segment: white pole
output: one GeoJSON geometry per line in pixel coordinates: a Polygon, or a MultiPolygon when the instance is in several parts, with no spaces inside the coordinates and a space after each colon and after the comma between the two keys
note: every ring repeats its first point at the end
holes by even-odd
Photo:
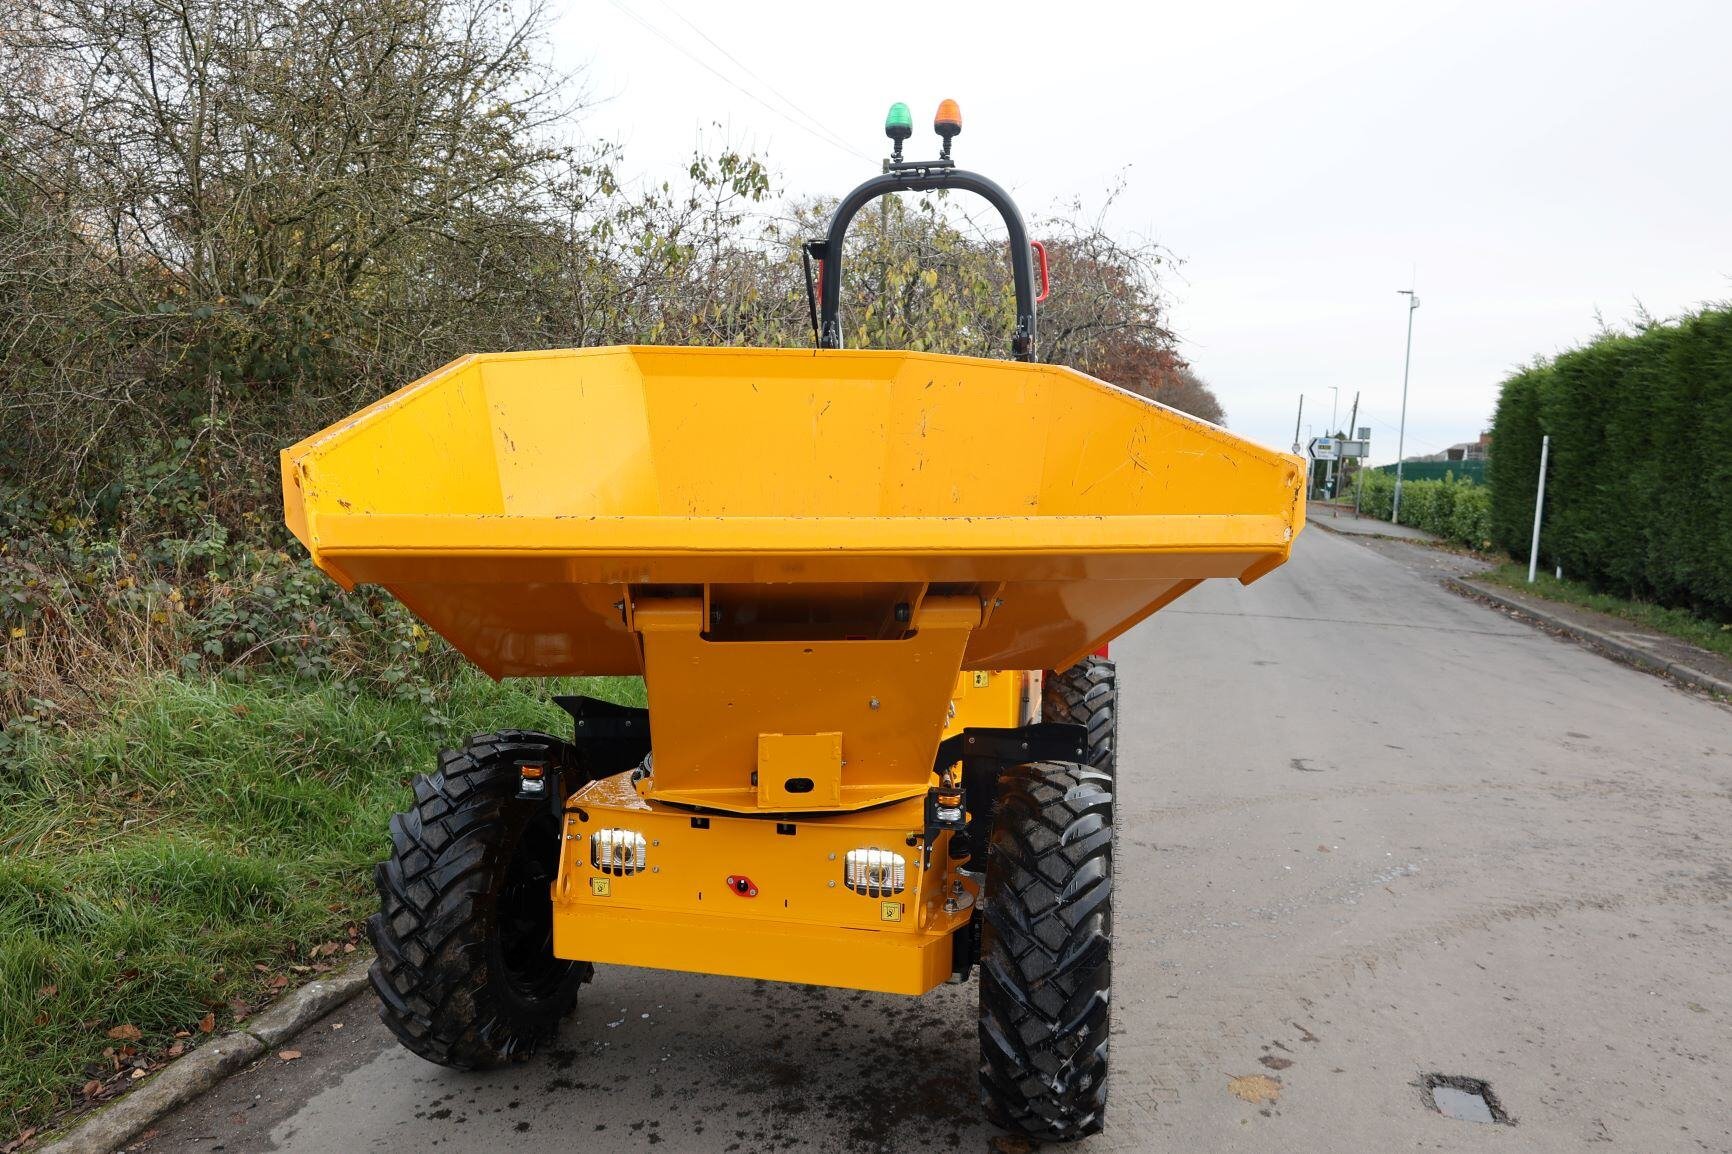
{"type": "Polygon", "coordinates": [[[1539,472],[1539,478],[1527,580],[1529,584],[1535,583],[1537,563],[1549,449],[1549,434],[1542,437],[1542,453],[1539,472]]]}
{"type": "Polygon", "coordinates": [[[1396,466],[1396,476],[1391,519],[1392,523],[1399,523],[1399,516],[1402,487],[1405,426],[1409,374],[1411,359],[1411,343],[1414,311],[1419,307],[1419,300],[1413,290],[1398,290],[1398,294],[1410,296],[1409,307],[1400,422],[1398,429],[1398,452],[1396,466]]]}

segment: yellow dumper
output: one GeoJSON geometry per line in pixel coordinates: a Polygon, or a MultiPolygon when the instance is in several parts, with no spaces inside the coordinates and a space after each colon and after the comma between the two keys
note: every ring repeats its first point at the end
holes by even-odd
{"type": "Polygon", "coordinates": [[[283,452],[287,524],[338,582],[380,584],[491,676],[643,675],[648,710],[568,697],[570,737],[512,730],[476,737],[414,783],[414,806],[392,820],[392,856],[377,869],[383,908],[370,924],[384,1019],[406,1046],[433,1061],[469,1069],[519,1057],[550,1036],[598,962],[917,994],[980,969],[982,1096],[994,1121],[1041,1139],[1077,1138],[1101,1127],[1106,1094],[1117,675],[1102,646],[1209,576],[1252,581],[1284,562],[1302,520],[1303,463],[1063,367],[1034,362],[1034,263],[1019,215],[999,188],[971,174],[940,161],[903,162],[898,155],[841,205],[827,239],[809,246],[823,274],[813,304],[820,349],[612,348],[475,355],[458,360],[283,452]],[[883,192],[934,187],[981,191],[1005,213],[1019,289],[1016,362],[838,348],[842,239],[854,210],[883,192]]]}

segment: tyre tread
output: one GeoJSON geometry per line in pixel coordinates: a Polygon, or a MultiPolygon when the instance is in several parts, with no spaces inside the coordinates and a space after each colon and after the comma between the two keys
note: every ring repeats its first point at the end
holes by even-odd
{"type": "Polygon", "coordinates": [[[1048,762],[1019,766],[1000,777],[1000,802],[988,859],[980,974],[980,1087],[988,1116],[1000,1126],[1042,1141],[1070,1141],[1101,1130],[1107,1095],[1107,1044],[1110,1027],[1111,837],[1112,779],[1106,772],[1072,763],[1048,762]]]}
{"type": "Polygon", "coordinates": [[[503,869],[504,849],[524,811],[514,805],[520,765],[563,757],[563,742],[533,731],[512,730],[474,736],[460,749],[441,752],[436,772],[414,780],[414,805],[390,821],[391,856],[374,868],[381,909],[367,920],[366,930],[377,954],[368,974],[381,1003],[381,1020],[407,1049],[436,1064],[461,1069],[487,1068],[526,1056],[555,1033],[559,1021],[573,1009],[578,987],[593,975],[589,963],[574,962],[551,994],[536,1000],[536,1014],[515,1013],[488,969],[488,935],[493,932],[491,897],[503,869]]]}

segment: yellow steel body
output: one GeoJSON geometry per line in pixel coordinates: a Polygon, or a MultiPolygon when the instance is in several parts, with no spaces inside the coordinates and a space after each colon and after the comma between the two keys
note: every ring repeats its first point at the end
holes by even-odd
{"type": "MultiPolygon", "coordinates": [[[[707,619],[700,598],[644,598],[633,593],[628,618],[641,635],[655,762],[654,795],[663,800],[728,811],[851,810],[925,794],[932,783],[934,755],[946,721],[963,649],[984,612],[975,595],[928,596],[910,608],[910,623],[889,637],[722,640],[704,626],[707,619]],[[839,740],[834,759],[816,754],[817,739],[832,734],[839,740]]],[[[839,605],[845,614],[852,603],[813,599],[809,617],[839,605]]]]}
{"type": "Polygon", "coordinates": [[[642,648],[614,605],[636,585],[766,588],[782,583],[972,588],[1002,603],[970,637],[961,662],[966,669],[1061,668],[1209,576],[1253,580],[1283,562],[1303,521],[1303,462],[1063,367],[900,352],[631,348],[466,356],[283,452],[287,522],[321,567],[341,582],[382,584],[485,671],[497,676],[642,673],[642,648]]]}
{"type": "Polygon", "coordinates": [[[945,734],[949,736],[968,727],[1008,727],[1039,720],[1039,674],[1022,671],[978,671],[960,672],[952,689],[945,734]]]}
{"type": "Polygon", "coordinates": [[[951,933],[968,922],[968,910],[945,913],[947,886],[954,883],[947,856],[948,835],[941,835],[929,871],[921,871],[921,849],[906,843],[923,826],[923,802],[919,798],[872,810],[811,820],[791,814],[776,822],[748,816],[707,815],[708,828],[694,827],[692,813],[637,796],[624,775],[593,784],[572,799],[559,874],[553,888],[555,954],[581,960],[915,994],[926,992],[952,973],[951,933]],[[846,889],[843,868],[848,850],[872,847],[901,854],[906,862],[906,886],[898,893],[877,897],[846,889]],[[592,866],[590,837],[597,828],[628,828],[646,838],[645,869],[628,876],[611,876],[592,866]],[[743,896],[728,886],[729,876],[750,878],[756,895],[743,896]]]}
{"type": "MultiPolygon", "coordinates": [[[[568,805],[561,863],[553,889],[555,953],[571,959],[910,994],[926,993],[952,974],[952,934],[968,924],[979,881],[949,859],[949,834],[941,834],[924,871],[922,849],[909,840],[923,833],[923,797],[850,813],[776,813],[775,819],[707,812],[694,825],[695,810],[660,802],[657,788],[621,775],[585,787],[568,805]],[[907,871],[903,892],[880,898],[848,890],[843,871],[847,851],[864,847],[902,854],[907,871]],[[611,876],[592,865],[591,838],[602,827],[642,833],[647,847],[644,868],[629,876],[611,876]],[[748,876],[758,893],[744,898],[726,886],[729,876],[748,876]]],[[[946,737],[972,726],[1019,725],[1031,708],[1025,696],[1034,682],[1026,673],[963,673],[954,683],[946,737]]]]}
{"type": "Polygon", "coordinates": [[[1039,676],[1016,671],[1065,667],[1210,576],[1252,581],[1284,562],[1303,520],[1302,462],[1065,368],[900,352],[620,348],[475,356],[460,359],[282,453],[286,520],[320,567],[344,584],[380,583],[490,675],[644,674],[649,698],[654,771],[634,788],[624,776],[591,784],[572,798],[554,896],[556,953],[580,959],[918,993],[950,975],[952,932],[968,922],[973,882],[950,863],[944,834],[923,871],[919,834],[940,737],[971,725],[1011,726],[1038,716],[1039,676]],[[848,849],[901,852],[908,868],[904,892],[881,900],[848,891],[841,871],[848,849]],[[594,829],[627,829],[646,836],[648,870],[616,876],[594,868],[589,852],[594,829]],[[759,894],[744,898],[726,888],[728,875],[750,876],[759,894]]]}

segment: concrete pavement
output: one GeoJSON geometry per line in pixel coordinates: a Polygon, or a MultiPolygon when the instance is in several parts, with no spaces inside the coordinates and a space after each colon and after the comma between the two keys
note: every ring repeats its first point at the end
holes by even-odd
{"type": "MultiPolygon", "coordinates": [[[[1114,646],[1124,681],[1110,1129],[1078,1151],[1632,1150],[1732,1150],[1732,1103],[1723,1072],[1732,1058],[1732,711],[1442,590],[1435,551],[1311,532],[1301,536],[1293,563],[1248,589],[1225,583],[1189,595],[1114,646]],[[1450,1120],[1426,1108],[1417,1084],[1427,1072],[1487,1079],[1517,1124],[1510,1127],[1450,1120]],[[1233,1087],[1278,1095],[1248,1102],[1233,1087]]],[[[481,1075],[441,1071],[392,1045],[363,997],[295,1041],[298,1061],[270,1057],[160,1125],[148,1151],[691,1150],[986,1150],[993,1132],[976,1120],[972,984],[916,1000],[646,971],[603,969],[553,1051],[518,1069],[481,1075]]]]}
{"type": "Polygon", "coordinates": [[[1443,539],[1427,531],[1411,526],[1395,523],[1354,512],[1351,505],[1341,506],[1316,502],[1307,505],[1307,520],[1326,529],[1346,534],[1390,537],[1417,542],[1439,542],[1443,539]]]}
{"type": "Polygon", "coordinates": [[[1560,631],[1626,662],[1672,677],[1706,691],[1732,699],[1732,660],[1681,639],[1608,614],[1543,597],[1499,583],[1466,580],[1459,582],[1457,589],[1538,622],[1545,628],[1560,631]]]}

